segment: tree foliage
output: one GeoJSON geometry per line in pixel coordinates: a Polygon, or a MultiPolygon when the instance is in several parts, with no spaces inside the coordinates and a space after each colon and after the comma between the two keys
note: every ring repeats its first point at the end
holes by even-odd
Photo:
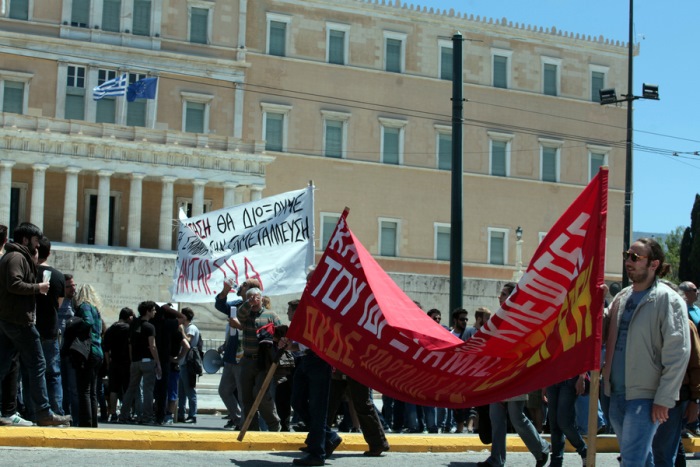
{"type": "Polygon", "coordinates": [[[680,283],[680,262],[682,246],[682,241],[685,237],[685,232],[687,229],[682,226],[678,226],[666,236],[661,244],[665,254],[666,262],[671,265],[671,275],[666,278],[676,283],[680,283]]]}
{"type": "Polygon", "coordinates": [[[700,283],[700,194],[696,194],[695,201],[691,213],[691,223],[689,227],[685,229],[680,247],[679,276],[679,281],[690,281],[696,284],[700,283]]]}

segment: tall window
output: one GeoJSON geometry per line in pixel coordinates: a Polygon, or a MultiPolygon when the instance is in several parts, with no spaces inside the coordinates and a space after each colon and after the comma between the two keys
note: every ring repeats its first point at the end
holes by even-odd
{"type": "Polygon", "coordinates": [[[440,58],[439,69],[439,78],[443,80],[453,80],[453,47],[451,42],[442,40],[439,43],[440,58]]]}
{"type": "MultiPolygon", "coordinates": [[[[112,97],[106,96],[96,102],[96,123],[116,123],[116,97],[112,97]]],[[[98,72],[98,86],[109,80],[116,78],[118,71],[101,69],[98,72]]]]}
{"type": "MultiPolygon", "coordinates": [[[[98,203],[98,194],[88,194],[88,233],[87,244],[95,244],[97,211],[98,203]]],[[[114,240],[116,201],[116,197],[110,194],[109,203],[108,234],[108,245],[112,246],[116,244],[114,240]]]]}
{"type": "Polygon", "coordinates": [[[489,228],[488,231],[489,236],[488,247],[488,252],[489,264],[500,265],[506,264],[507,256],[507,243],[508,231],[504,229],[489,228]]]}
{"type": "Polygon", "coordinates": [[[64,114],[64,119],[69,119],[84,120],[85,116],[85,68],[81,66],[67,65],[67,75],[66,94],[64,114]]]}
{"type": "MultiPolygon", "coordinates": [[[[147,100],[143,99],[138,99],[134,101],[125,103],[127,107],[126,112],[126,122],[127,126],[131,126],[146,127],[147,100]]],[[[129,73],[129,85],[147,77],[145,74],[129,73]]]]}
{"type": "Polygon", "coordinates": [[[21,220],[27,219],[26,204],[28,185],[24,183],[13,182],[11,185],[10,208],[10,215],[8,227],[8,231],[11,235],[19,224],[21,220]]]}
{"type": "Polygon", "coordinates": [[[73,0],[71,10],[71,26],[85,28],[89,27],[90,5],[90,0],[73,0]]]}
{"type": "Polygon", "coordinates": [[[265,149],[269,151],[286,151],[287,125],[288,115],[291,110],[291,106],[263,103],[261,105],[263,113],[263,138],[265,141],[265,149]]]}
{"type": "Polygon", "coordinates": [[[183,103],[183,131],[193,133],[209,133],[209,111],[210,103],[213,99],[213,95],[185,92],[181,92],[183,103]]]}
{"type": "Polygon", "coordinates": [[[608,69],[608,67],[601,66],[597,65],[590,65],[591,87],[591,100],[594,102],[600,102],[600,96],[599,91],[606,88],[606,80],[608,69]]]}
{"type": "Polygon", "coordinates": [[[406,121],[402,120],[385,118],[379,118],[382,127],[381,140],[381,162],[386,164],[399,165],[403,163],[403,132],[406,121]]]}
{"type": "Polygon", "coordinates": [[[192,7],[190,10],[190,34],[189,38],[190,42],[195,43],[206,44],[208,43],[209,15],[209,9],[192,7]]]}
{"type": "Polygon", "coordinates": [[[384,52],[385,66],[385,71],[391,72],[402,73],[404,70],[404,59],[405,55],[404,46],[406,35],[401,33],[385,32],[384,34],[385,48],[384,52]]]}
{"type": "Polygon", "coordinates": [[[340,217],[340,214],[330,213],[321,213],[321,229],[320,242],[321,240],[320,249],[325,250],[330,240],[332,234],[335,228],[340,217]]]}
{"type": "Polygon", "coordinates": [[[503,133],[492,132],[488,132],[490,139],[490,150],[489,173],[494,176],[501,176],[505,177],[510,175],[510,142],[512,138],[512,135],[503,133]]]}
{"type": "Polygon", "coordinates": [[[562,142],[558,140],[539,138],[540,146],[541,144],[540,177],[542,181],[553,182],[558,182],[560,177],[560,154],[562,142]]]}
{"type": "Polygon", "coordinates": [[[439,130],[437,134],[437,167],[441,170],[452,170],[452,136],[449,131],[439,130]]]}
{"type": "Polygon", "coordinates": [[[104,0],[103,4],[101,28],[105,31],[120,32],[120,26],[121,10],[122,0],[104,0]]]}
{"type": "Polygon", "coordinates": [[[291,18],[288,16],[278,14],[268,13],[267,16],[267,40],[267,53],[270,55],[281,56],[283,57],[287,55],[287,48],[288,28],[291,18]]]}
{"type": "Polygon", "coordinates": [[[133,25],[133,34],[138,35],[147,36],[151,36],[151,22],[152,0],[134,0],[133,25]]]}
{"type": "Polygon", "coordinates": [[[398,221],[380,219],[379,224],[380,229],[379,244],[379,256],[387,256],[394,257],[398,256],[398,230],[399,226],[398,221]]]}
{"type": "Polygon", "coordinates": [[[339,158],[345,157],[347,124],[350,114],[340,112],[322,111],[324,130],[324,154],[326,157],[339,158]]]}
{"type": "Polygon", "coordinates": [[[24,20],[29,20],[29,0],[11,0],[9,10],[9,17],[13,19],[24,20]]]}
{"type": "Polygon", "coordinates": [[[588,178],[589,181],[598,174],[599,168],[608,164],[608,155],[610,147],[589,145],[588,147],[589,153],[589,162],[588,166],[589,171],[588,178]]]}
{"type": "Polygon", "coordinates": [[[509,71],[510,65],[509,63],[512,52],[511,51],[495,50],[492,53],[492,86],[499,88],[509,88],[509,71]]]}
{"type": "Polygon", "coordinates": [[[542,90],[543,94],[551,96],[558,96],[560,93],[560,73],[561,59],[549,57],[541,57],[542,67],[542,90]]]}
{"type": "Polygon", "coordinates": [[[450,238],[451,232],[451,225],[435,223],[435,260],[443,260],[450,261],[451,242],[450,238]]]}
{"type": "Polygon", "coordinates": [[[25,83],[18,81],[4,80],[3,83],[2,110],[3,112],[20,114],[24,114],[25,90],[25,83]]]}
{"type": "Polygon", "coordinates": [[[348,37],[350,26],[348,25],[332,23],[327,23],[326,27],[327,29],[327,62],[333,64],[344,65],[347,63],[348,43],[348,37]]]}

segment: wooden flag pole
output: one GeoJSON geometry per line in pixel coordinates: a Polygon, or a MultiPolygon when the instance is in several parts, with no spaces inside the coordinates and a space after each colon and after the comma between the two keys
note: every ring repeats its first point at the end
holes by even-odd
{"type": "Polygon", "coordinates": [[[278,350],[265,378],[254,401],[252,406],[249,410],[243,425],[237,438],[238,441],[242,441],[253,418],[254,417],[261,402],[266,393],[272,379],[279,364],[280,357],[284,351],[282,350],[278,350]]]}
{"type": "Polygon", "coordinates": [[[595,462],[597,447],[597,432],[598,428],[597,424],[598,416],[598,406],[600,382],[600,370],[592,370],[590,373],[590,386],[589,395],[588,418],[587,454],[586,465],[593,467],[595,466],[595,462]]]}

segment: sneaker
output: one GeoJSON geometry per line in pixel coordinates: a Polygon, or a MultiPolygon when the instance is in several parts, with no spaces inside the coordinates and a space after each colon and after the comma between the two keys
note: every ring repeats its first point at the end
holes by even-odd
{"type": "Polygon", "coordinates": [[[174,422],[173,419],[172,415],[166,415],[165,419],[164,417],[163,425],[173,425],[174,422]]]}
{"type": "Polygon", "coordinates": [[[24,419],[18,414],[20,413],[16,413],[12,415],[7,417],[0,417],[0,426],[32,426],[35,424],[32,422],[24,419]]]}
{"type": "Polygon", "coordinates": [[[112,423],[114,424],[119,423],[119,418],[117,414],[112,414],[109,419],[108,423],[112,423]]]}
{"type": "Polygon", "coordinates": [[[48,414],[37,420],[37,426],[55,426],[70,425],[71,419],[71,415],[57,415],[53,412],[49,412],[48,414]]]}
{"type": "Polygon", "coordinates": [[[232,430],[236,431],[240,429],[238,425],[235,420],[230,420],[225,424],[224,429],[228,430],[232,430]]]}
{"type": "Polygon", "coordinates": [[[547,463],[549,459],[549,452],[542,454],[541,458],[537,460],[536,465],[536,467],[544,467],[547,463]]]}
{"type": "Polygon", "coordinates": [[[194,417],[187,417],[184,421],[184,423],[189,424],[195,424],[197,423],[197,419],[195,415],[194,417]]]}

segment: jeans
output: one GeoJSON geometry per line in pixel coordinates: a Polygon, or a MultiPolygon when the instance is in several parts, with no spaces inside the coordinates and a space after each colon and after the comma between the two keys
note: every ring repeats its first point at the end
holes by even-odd
{"type": "Polygon", "coordinates": [[[9,370],[2,379],[0,387],[0,391],[2,399],[1,404],[1,417],[9,417],[18,412],[17,407],[17,390],[19,379],[19,355],[15,355],[10,364],[9,370]]]}
{"type": "MultiPolygon", "coordinates": [[[[40,336],[35,326],[17,325],[0,319],[0,378],[4,378],[8,374],[14,357],[19,354],[20,366],[26,370],[29,380],[29,387],[24,388],[24,395],[31,400],[37,419],[45,417],[51,413],[45,379],[46,365],[42,349],[40,336]]],[[[16,398],[16,386],[13,392],[16,398]]]]}
{"type": "MultiPolygon", "coordinates": [[[[244,418],[247,417],[249,409],[253,405],[255,398],[261,387],[267,373],[267,369],[261,369],[257,358],[253,358],[244,356],[239,363],[241,367],[241,383],[244,418]]],[[[276,411],[276,407],[274,401],[274,388],[272,383],[261,400],[258,410],[265,423],[270,431],[276,432],[280,431],[280,421],[276,411]]],[[[257,431],[260,429],[260,424],[257,416],[254,416],[250,424],[249,431],[257,431]]]]}
{"type": "Polygon", "coordinates": [[[651,411],[653,403],[653,399],[644,399],[626,400],[624,394],[612,394],[610,404],[610,420],[618,440],[622,462],[621,467],[631,466],[636,467],[654,465],[652,453],[652,440],[658,427],[658,423],[653,423],[651,417],[651,411]]]}
{"type": "Polygon", "coordinates": [[[84,366],[80,368],[76,368],[76,379],[80,404],[80,414],[79,427],[91,427],[96,428],[98,425],[98,399],[97,395],[98,389],[98,384],[102,384],[98,375],[100,367],[102,363],[102,358],[91,354],[84,366]]]}
{"type": "Polygon", "coordinates": [[[154,422],[153,400],[154,402],[154,389],[156,378],[154,361],[145,362],[141,361],[136,361],[131,363],[130,370],[130,380],[128,389],[123,401],[120,416],[120,420],[127,420],[130,415],[132,407],[134,404],[140,391],[141,380],[143,377],[143,401],[140,419],[142,422],[149,423],[154,422]]]}
{"type": "Polygon", "coordinates": [[[239,365],[231,363],[224,363],[222,374],[218,390],[220,396],[227,409],[230,419],[236,425],[242,425],[242,410],[238,400],[234,392],[237,391],[239,398],[242,391],[240,387],[241,374],[239,365]]]}
{"type": "Polygon", "coordinates": [[[72,365],[68,356],[61,356],[61,378],[63,398],[63,413],[72,415],[72,425],[76,426],[79,419],[80,412],[79,409],[79,400],[77,388],[77,384],[75,370],[72,365]]]}
{"type": "Polygon", "coordinates": [[[546,391],[549,409],[548,416],[551,433],[551,467],[561,467],[563,462],[565,446],[565,439],[568,439],[579,455],[585,458],[587,451],[587,447],[576,426],[576,384],[578,376],[548,387],[546,391]]]}
{"type": "Polygon", "coordinates": [[[330,429],[326,421],[328,410],[332,368],[328,364],[315,354],[308,354],[301,357],[295,370],[291,406],[299,415],[309,430],[306,440],[309,454],[320,459],[326,459],[326,446],[337,443],[339,438],[338,434],[330,429]]]}
{"type": "Polygon", "coordinates": [[[676,456],[678,452],[678,446],[681,439],[681,432],[684,425],[684,415],[689,402],[687,400],[676,403],[678,404],[669,410],[669,417],[667,421],[659,425],[652,442],[652,449],[655,466],[672,467],[675,465],[676,456]]]}
{"type": "Polygon", "coordinates": [[[487,461],[491,466],[497,467],[501,467],[505,465],[506,455],[506,445],[507,421],[509,417],[516,431],[521,438],[528,449],[537,460],[541,459],[544,455],[549,453],[550,446],[540,437],[535,428],[529,420],[524,414],[524,410],[526,401],[509,401],[509,402],[490,403],[490,416],[492,427],[492,443],[491,454],[487,461]]]}
{"type": "Polygon", "coordinates": [[[447,409],[444,408],[428,407],[423,407],[425,422],[428,433],[438,433],[440,428],[441,429],[445,430],[445,426],[447,414],[447,409]]]}
{"type": "Polygon", "coordinates": [[[58,339],[42,340],[42,347],[44,356],[46,363],[46,371],[45,376],[48,396],[51,408],[53,412],[62,415],[64,414],[63,407],[63,392],[61,370],[61,360],[58,339]]]}
{"type": "Polygon", "coordinates": [[[189,418],[194,418],[197,414],[197,395],[196,388],[190,384],[189,380],[190,376],[186,364],[184,365],[180,365],[180,377],[178,403],[178,417],[184,416],[186,403],[188,403],[188,412],[187,414],[189,418]]]}

